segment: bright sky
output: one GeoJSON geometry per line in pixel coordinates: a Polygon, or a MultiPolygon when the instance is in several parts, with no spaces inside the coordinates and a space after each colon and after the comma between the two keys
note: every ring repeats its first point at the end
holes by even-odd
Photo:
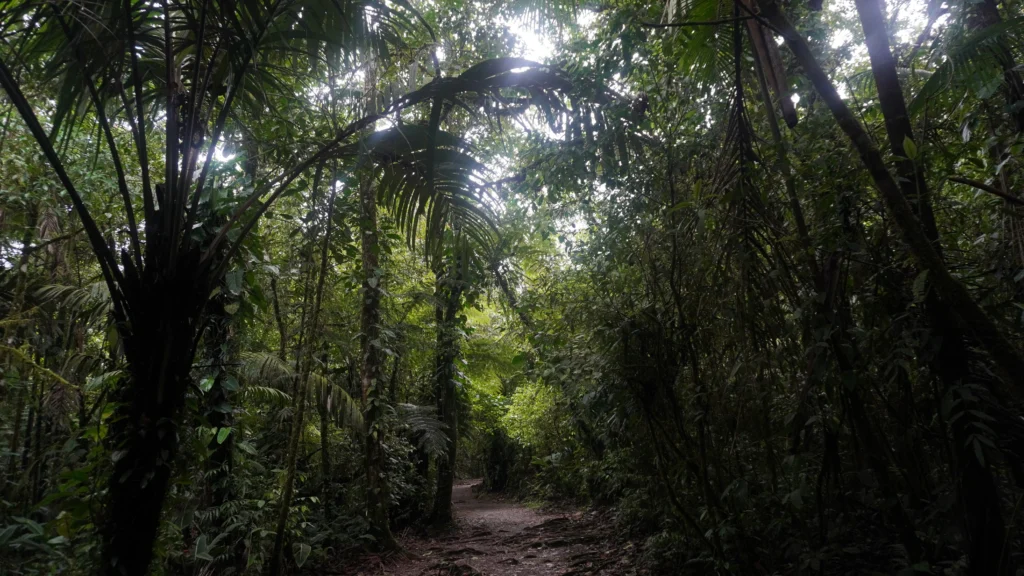
{"type": "MultiPolygon", "coordinates": [[[[512,33],[518,37],[523,48],[521,57],[539,62],[543,62],[553,56],[555,51],[555,38],[549,31],[541,30],[524,18],[502,21],[512,33]]],[[[593,25],[596,19],[596,13],[590,10],[581,9],[577,11],[576,24],[585,31],[593,25]]]]}
{"type": "Polygon", "coordinates": [[[518,37],[523,48],[521,57],[538,62],[543,62],[554,54],[555,47],[551,36],[541,33],[532,26],[521,19],[504,23],[514,35],[518,37]]]}

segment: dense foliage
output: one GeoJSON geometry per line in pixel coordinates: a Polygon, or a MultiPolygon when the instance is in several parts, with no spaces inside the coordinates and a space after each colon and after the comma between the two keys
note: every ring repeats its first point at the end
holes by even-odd
{"type": "Polygon", "coordinates": [[[293,573],[399,547],[393,529],[440,529],[452,522],[452,479],[483,476],[487,488],[524,497],[610,507],[655,572],[703,574],[1016,574],[1024,565],[1019,504],[1024,497],[1024,198],[1019,196],[1024,176],[1024,11],[1017,0],[844,1],[781,4],[774,0],[570,3],[355,0],[9,0],[0,5],[0,554],[0,574],[293,573]]]}

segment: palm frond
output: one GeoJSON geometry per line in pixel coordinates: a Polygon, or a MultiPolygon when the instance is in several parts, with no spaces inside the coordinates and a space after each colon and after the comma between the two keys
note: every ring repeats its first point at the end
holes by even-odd
{"type": "Polygon", "coordinates": [[[344,388],[332,382],[320,373],[310,374],[310,384],[308,388],[311,401],[317,402],[319,406],[332,416],[337,424],[348,427],[357,431],[362,431],[364,427],[364,421],[360,405],[347,392],[344,388]]]}
{"type": "Polygon", "coordinates": [[[428,256],[437,257],[446,227],[456,225],[485,250],[494,244],[496,232],[492,210],[477,196],[484,167],[467,152],[471,148],[465,141],[447,132],[416,124],[401,124],[396,127],[369,135],[360,142],[343,149],[342,153],[354,153],[357,149],[374,162],[380,202],[391,211],[411,246],[415,245],[421,223],[425,223],[425,250],[428,256]]]}
{"type": "Polygon", "coordinates": [[[35,296],[41,305],[50,304],[67,310],[79,316],[88,324],[94,324],[104,321],[109,321],[112,308],[112,303],[107,285],[103,282],[95,282],[82,287],[59,285],[49,285],[41,287],[35,292],[35,296]]]}
{"type": "Polygon", "coordinates": [[[399,403],[396,408],[400,423],[408,428],[412,436],[417,439],[418,446],[434,458],[446,454],[448,441],[444,423],[437,417],[435,408],[431,406],[422,406],[404,403],[399,403]]]}
{"type": "Polygon", "coordinates": [[[240,396],[243,401],[249,401],[280,406],[289,406],[293,400],[291,395],[279,389],[267,386],[251,385],[252,384],[241,387],[240,396]]]}
{"type": "MultiPolygon", "coordinates": [[[[733,56],[731,35],[726,27],[718,26],[698,26],[683,28],[673,31],[681,45],[679,49],[677,61],[686,74],[688,81],[693,84],[702,96],[709,94],[715,86],[720,86],[729,80],[732,68],[733,56]]],[[[667,4],[663,19],[669,23],[679,21],[715,21],[725,19],[732,15],[733,5],[721,0],[674,0],[667,4]]]]}
{"type": "Polygon", "coordinates": [[[280,387],[292,381],[296,376],[293,366],[281,359],[276,354],[264,352],[245,352],[240,354],[240,364],[238,372],[247,387],[259,383],[280,387]]]}
{"type": "Polygon", "coordinates": [[[950,26],[945,35],[946,39],[937,46],[942,62],[933,72],[908,105],[908,112],[914,117],[927,106],[929,101],[939,97],[951,88],[962,89],[969,87],[982,91],[981,97],[989,89],[1002,83],[1003,76],[997,56],[997,49],[1001,43],[1010,43],[1018,47],[1024,32],[1024,17],[1007,20],[974,32],[963,30],[960,25],[950,26]]]}

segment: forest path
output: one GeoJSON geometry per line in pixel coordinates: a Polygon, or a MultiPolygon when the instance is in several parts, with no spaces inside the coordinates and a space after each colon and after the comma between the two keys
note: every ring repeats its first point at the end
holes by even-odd
{"type": "Polygon", "coordinates": [[[453,501],[457,524],[451,533],[435,537],[399,535],[399,540],[408,554],[400,558],[378,559],[370,565],[365,564],[357,574],[365,576],[544,576],[625,575],[639,574],[634,565],[637,547],[614,537],[610,520],[593,513],[552,513],[535,511],[520,504],[485,493],[472,491],[479,480],[457,482],[453,488],[453,501]]]}

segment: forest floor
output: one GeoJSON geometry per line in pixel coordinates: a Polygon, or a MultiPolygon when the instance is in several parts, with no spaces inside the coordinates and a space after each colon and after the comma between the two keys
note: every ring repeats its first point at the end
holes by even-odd
{"type": "Polygon", "coordinates": [[[345,573],[355,576],[532,576],[637,575],[645,572],[635,567],[639,551],[636,545],[615,535],[612,522],[606,515],[595,512],[567,511],[554,512],[533,510],[519,503],[472,489],[481,481],[459,481],[453,488],[453,501],[457,525],[447,534],[430,536],[409,533],[397,535],[406,553],[383,557],[368,557],[345,573]]]}

